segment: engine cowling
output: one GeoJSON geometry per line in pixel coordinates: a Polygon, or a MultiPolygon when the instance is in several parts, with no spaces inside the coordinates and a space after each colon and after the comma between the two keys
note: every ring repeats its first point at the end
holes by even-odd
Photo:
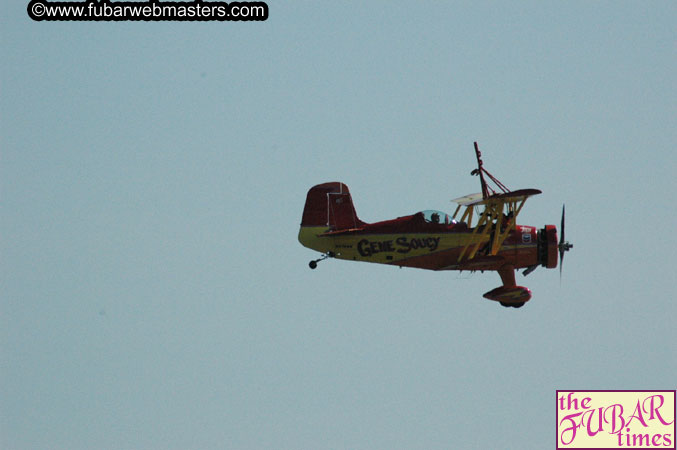
{"type": "Polygon", "coordinates": [[[545,227],[538,232],[538,260],[539,264],[547,268],[557,268],[558,248],[557,230],[555,225],[545,225],[545,227]]]}

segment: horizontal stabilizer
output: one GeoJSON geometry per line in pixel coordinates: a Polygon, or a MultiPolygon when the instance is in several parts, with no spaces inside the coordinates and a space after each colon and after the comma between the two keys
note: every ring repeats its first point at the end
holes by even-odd
{"type": "Polygon", "coordinates": [[[360,231],[364,229],[363,227],[359,228],[354,228],[346,229],[335,231],[328,231],[324,233],[317,235],[321,237],[330,236],[345,235],[354,233],[360,231]]]}

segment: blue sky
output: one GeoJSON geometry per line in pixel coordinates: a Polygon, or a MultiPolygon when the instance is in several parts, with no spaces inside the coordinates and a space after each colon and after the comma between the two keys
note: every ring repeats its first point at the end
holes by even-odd
{"type": "Polygon", "coordinates": [[[673,2],[365,2],[275,2],[266,22],[232,23],[33,23],[22,3],[3,5],[0,103],[1,283],[0,446],[7,449],[364,448],[548,448],[553,446],[555,389],[675,389],[677,369],[674,234],[675,153],[677,8],[673,2]],[[557,270],[540,270],[517,280],[533,290],[533,300],[520,310],[504,309],[481,295],[501,283],[497,274],[438,273],[328,260],[311,272],[306,263],[317,256],[296,240],[307,189],[324,181],[343,181],[350,187],[359,217],[370,223],[426,209],[454,210],[449,200],[478,190],[472,141],[479,141],[487,168],[510,188],[539,188],[544,193],[528,201],[519,222],[530,225],[559,224],[562,203],[567,204],[567,237],[575,246],[566,258],[561,286],[557,270]]]}

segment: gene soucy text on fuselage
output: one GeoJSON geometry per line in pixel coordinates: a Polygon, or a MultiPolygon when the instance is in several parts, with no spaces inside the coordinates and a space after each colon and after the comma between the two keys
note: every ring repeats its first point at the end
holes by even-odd
{"type": "Polygon", "coordinates": [[[357,249],[360,255],[364,257],[370,256],[376,253],[385,252],[391,252],[406,253],[416,249],[427,249],[432,252],[438,248],[440,237],[412,238],[412,239],[402,236],[393,240],[375,241],[370,241],[366,239],[360,240],[357,245],[357,249]]]}

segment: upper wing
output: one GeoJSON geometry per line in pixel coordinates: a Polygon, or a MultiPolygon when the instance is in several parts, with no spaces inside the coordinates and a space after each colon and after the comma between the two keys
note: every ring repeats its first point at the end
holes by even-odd
{"type": "Polygon", "coordinates": [[[483,197],[482,198],[482,193],[474,193],[476,194],[471,194],[451,200],[451,201],[460,205],[461,206],[468,206],[476,204],[482,201],[483,197]]]}
{"type": "Polygon", "coordinates": [[[531,196],[540,194],[542,191],[535,189],[519,189],[521,190],[512,191],[505,193],[491,195],[485,199],[483,198],[481,193],[470,194],[453,200],[451,201],[458,204],[461,206],[471,206],[499,202],[499,201],[504,203],[515,202],[523,200],[531,196]]]}
{"type": "Polygon", "coordinates": [[[519,189],[521,190],[512,191],[500,194],[495,194],[490,196],[486,200],[490,201],[495,200],[499,200],[506,203],[511,202],[515,202],[524,200],[529,197],[535,195],[541,194],[542,191],[535,189],[519,189]]]}

